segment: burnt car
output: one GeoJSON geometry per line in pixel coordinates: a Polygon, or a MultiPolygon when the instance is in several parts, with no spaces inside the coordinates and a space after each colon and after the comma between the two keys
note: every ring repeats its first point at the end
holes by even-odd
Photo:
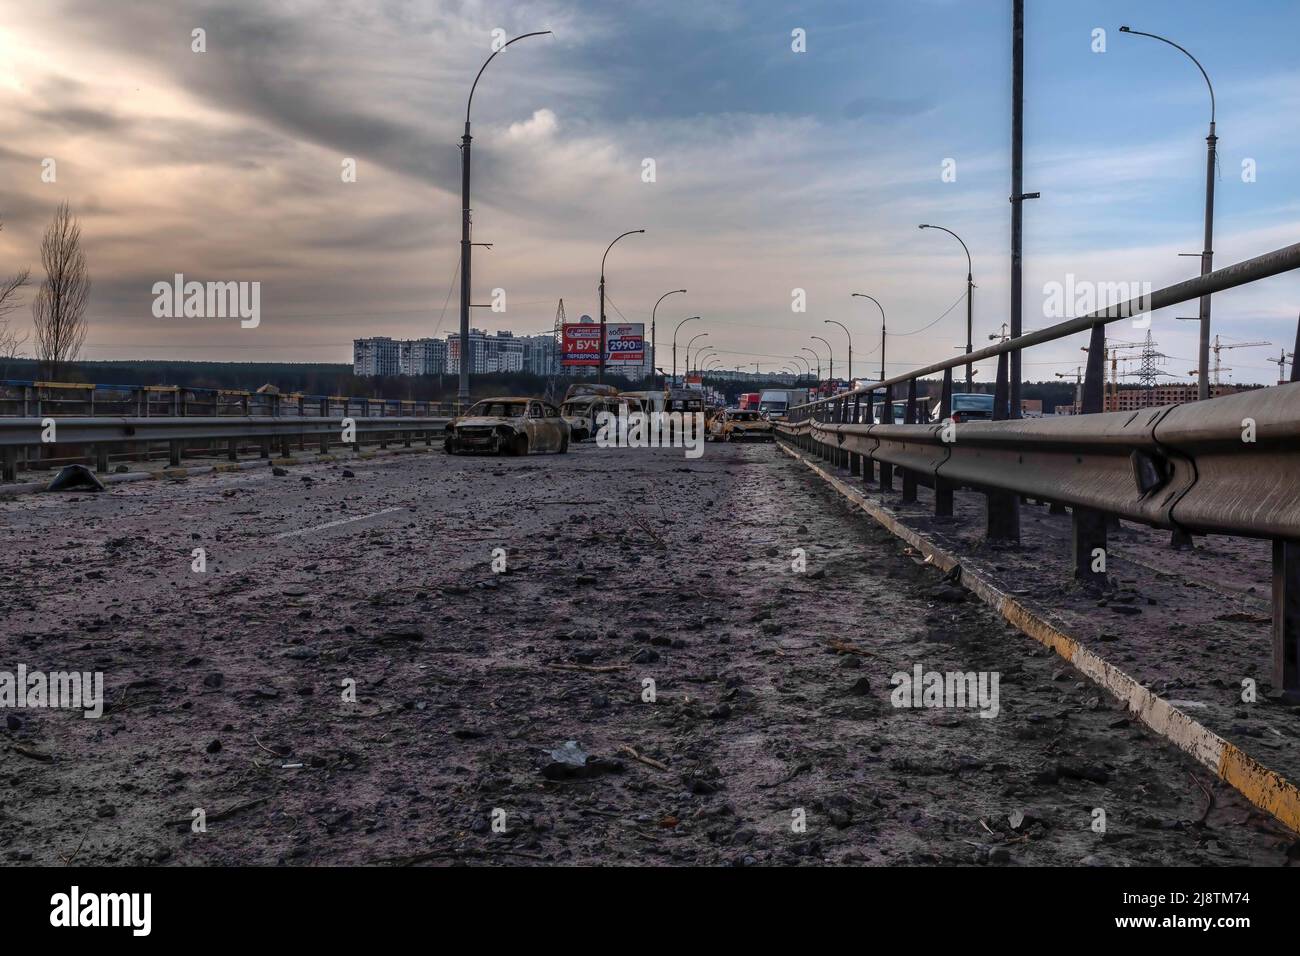
{"type": "Polygon", "coordinates": [[[776,436],[771,422],[762,417],[761,412],[750,410],[738,410],[727,409],[722,426],[722,440],[726,442],[749,441],[773,441],[776,436]]]}
{"type": "Polygon", "coordinates": [[[567,453],[570,437],[569,428],[554,405],[537,399],[509,397],[480,400],[447,425],[444,447],[448,454],[476,452],[506,455],[525,455],[531,453],[567,453]]]}

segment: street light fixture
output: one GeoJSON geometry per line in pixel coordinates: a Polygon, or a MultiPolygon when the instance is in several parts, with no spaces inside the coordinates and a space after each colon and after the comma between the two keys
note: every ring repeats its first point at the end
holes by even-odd
{"type": "Polygon", "coordinates": [[[690,357],[690,352],[691,346],[699,337],[707,337],[710,333],[705,332],[694,335],[686,344],[685,367],[686,374],[689,374],[691,370],[690,357]]]}
{"type": "Polygon", "coordinates": [[[848,370],[847,377],[851,388],[853,379],[852,372],[852,341],[851,334],[846,326],[839,322],[834,320],[824,320],[824,324],[835,324],[844,330],[848,339],[848,370]]]}
{"type": "Polygon", "coordinates": [[[652,362],[657,361],[656,314],[658,305],[669,295],[686,293],[687,289],[679,289],[670,291],[660,296],[652,310],[652,344],[651,348],[652,362]]]}
{"type": "MultiPolygon", "coordinates": [[[[972,335],[972,321],[973,307],[972,303],[973,281],[973,274],[970,252],[965,242],[953,231],[945,227],[928,224],[920,224],[918,229],[936,229],[947,233],[957,239],[962,246],[968,261],[967,286],[967,333],[966,354],[973,352],[972,335]]],[[[972,365],[968,363],[966,367],[966,381],[967,391],[971,390],[972,382],[972,365]]]]}
{"type": "Polygon", "coordinates": [[[491,54],[480,69],[472,85],[467,102],[464,131],[461,142],[462,160],[462,229],[460,273],[460,313],[458,405],[462,406],[468,403],[470,395],[469,384],[469,347],[471,295],[471,214],[470,195],[471,173],[471,129],[470,114],[473,96],[479,80],[490,62],[505,48],[520,40],[535,36],[552,35],[552,30],[527,33],[513,38],[491,54]]]}
{"type": "Polygon", "coordinates": [[[605,369],[606,340],[605,285],[605,263],[609,252],[617,242],[628,235],[637,234],[644,234],[645,229],[639,229],[626,232],[615,238],[608,246],[603,257],[599,285],[599,311],[600,333],[600,361],[598,369],[598,383],[602,383],[605,369]]]}
{"type": "Polygon", "coordinates": [[[700,371],[703,360],[703,356],[706,351],[712,350],[716,351],[716,347],[709,344],[706,345],[699,348],[696,352],[695,363],[696,371],[700,371]]]}
{"type": "Polygon", "coordinates": [[[885,381],[885,355],[886,333],[886,324],[885,311],[881,305],[873,296],[862,293],[852,293],[850,297],[861,297],[866,298],[875,303],[880,310],[882,315],[881,338],[881,371],[880,380],[885,381]]]}
{"type": "Polygon", "coordinates": [[[833,383],[834,379],[833,368],[833,349],[830,343],[826,339],[814,335],[809,338],[822,342],[827,345],[829,358],[828,379],[829,383],[833,383]]]}
{"type": "Polygon", "coordinates": [[[676,379],[677,368],[676,353],[676,341],[677,333],[681,326],[687,322],[695,320],[699,320],[702,316],[696,315],[681,320],[674,329],[673,342],[673,378],[676,379]]]}
{"type": "Polygon", "coordinates": [[[802,374],[807,374],[811,379],[811,367],[807,359],[800,355],[796,354],[791,357],[803,363],[804,367],[802,374]]]}
{"type": "MultiPolygon", "coordinates": [[[[1208,74],[1198,60],[1184,47],[1162,36],[1132,29],[1125,25],[1120,27],[1120,32],[1155,39],[1175,48],[1191,59],[1201,73],[1208,87],[1211,101],[1211,113],[1207,138],[1207,160],[1206,193],[1204,217],[1204,244],[1201,256],[1201,275],[1205,276],[1212,271],[1213,250],[1214,183],[1217,138],[1215,130],[1216,110],[1215,94],[1208,74]]],[[[1211,296],[1207,294],[1200,297],[1200,336],[1198,358],[1199,377],[1198,388],[1198,398],[1203,401],[1210,396],[1209,363],[1211,312],[1211,296]]]]}
{"type": "MultiPolygon", "coordinates": [[[[816,372],[816,384],[820,387],[821,376],[820,356],[816,351],[808,347],[801,347],[801,351],[805,351],[814,356],[816,372]]],[[[814,363],[810,363],[810,373],[814,365],[814,363]]]]}

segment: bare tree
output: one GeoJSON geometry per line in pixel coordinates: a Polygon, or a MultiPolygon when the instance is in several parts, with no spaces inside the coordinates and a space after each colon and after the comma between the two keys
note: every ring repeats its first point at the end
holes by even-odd
{"type": "MultiPolygon", "coordinates": [[[[20,356],[22,347],[30,336],[27,332],[20,334],[10,327],[8,316],[19,307],[18,292],[28,283],[30,276],[30,268],[24,268],[13,275],[0,280],[0,359],[12,359],[20,356]]],[[[0,232],[4,223],[0,220],[0,232]]]]}
{"type": "Polygon", "coordinates": [[[35,328],[37,357],[41,362],[43,376],[55,381],[66,365],[76,360],[84,343],[87,332],[85,313],[91,284],[84,253],[81,248],[79,224],[65,201],[59,205],[42,241],[41,258],[46,275],[32,303],[33,320],[35,328]]]}

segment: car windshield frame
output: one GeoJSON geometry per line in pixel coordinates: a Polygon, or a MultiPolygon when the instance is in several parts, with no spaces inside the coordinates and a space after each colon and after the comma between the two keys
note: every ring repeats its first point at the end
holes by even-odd
{"type": "Polygon", "coordinates": [[[527,417],[528,400],[484,400],[473,404],[464,417],[469,418],[504,418],[511,419],[527,417]]]}

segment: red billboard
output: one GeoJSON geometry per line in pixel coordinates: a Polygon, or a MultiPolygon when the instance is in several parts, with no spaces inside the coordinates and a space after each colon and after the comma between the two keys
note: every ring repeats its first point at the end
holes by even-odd
{"type": "Polygon", "coordinates": [[[563,344],[561,364],[565,366],[598,366],[600,354],[600,325],[592,323],[575,323],[562,325],[563,344]]]}
{"type": "MultiPolygon", "coordinates": [[[[605,363],[607,367],[632,366],[642,366],[645,360],[644,323],[620,323],[607,325],[605,363]]],[[[563,346],[561,364],[566,367],[579,366],[598,366],[600,353],[600,326],[595,323],[573,323],[562,326],[563,346]]]]}

